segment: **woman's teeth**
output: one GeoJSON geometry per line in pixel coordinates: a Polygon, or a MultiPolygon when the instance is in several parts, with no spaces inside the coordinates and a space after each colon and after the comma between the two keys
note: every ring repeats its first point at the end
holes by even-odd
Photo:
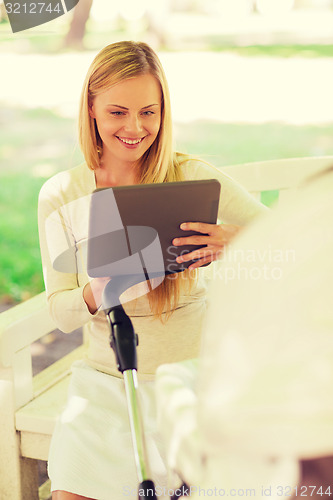
{"type": "Polygon", "coordinates": [[[123,142],[127,144],[132,145],[140,143],[143,139],[143,138],[133,140],[129,139],[126,139],[118,137],[118,139],[119,139],[123,142]]]}

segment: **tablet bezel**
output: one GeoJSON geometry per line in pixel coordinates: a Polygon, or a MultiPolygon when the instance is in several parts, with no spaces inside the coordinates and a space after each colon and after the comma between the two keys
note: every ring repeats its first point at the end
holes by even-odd
{"type": "MultiPolygon", "coordinates": [[[[189,267],[193,261],[185,262],[178,264],[175,259],[180,255],[192,251],[206,245],[197,245],[175,246],[171,244],[174,238],[200,234],[194,231],[184,231],[180,229],[180,224],[184,222],[202,222],[212,224],[217,223],[217,218],[221,187],[219,181],[215,179],[205,179],[201,180],[120,186],[96,189],[93,193],[90,210],[88,247],[88,274],[92,277],[105,277],[105,265],[101,267],[101,274],[98,270],[96,248],[101,248],[91,239],[92,230],[95,226],[100,215],[101,207],[94,208],[94,195],[106,190],[112,190],[118,209],[121,220],[124,227],[144,226],[152,228],[157,231],[163,256],[165,275],[183,271],[189,267]]],[[[105,260],[105,247],[103,251],[105,260]]],[[[102,208],[107,211],[107,207],[102,208]]]]}

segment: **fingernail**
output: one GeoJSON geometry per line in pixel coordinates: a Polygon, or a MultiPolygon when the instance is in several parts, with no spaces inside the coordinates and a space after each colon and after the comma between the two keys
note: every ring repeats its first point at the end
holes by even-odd
{"type": "Polygon", "coordinates": [[[180,226],[181,229],[186,229],[187,228],[187,224],[186,223],[182,223],[180,226]]]}

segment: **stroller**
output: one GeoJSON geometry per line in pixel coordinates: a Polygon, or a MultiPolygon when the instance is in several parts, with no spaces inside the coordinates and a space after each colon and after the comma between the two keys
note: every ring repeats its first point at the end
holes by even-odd
{"type": "Polygon", "coordinates": [[[295,498],[305,496],[315,499],[332,498],[333,444],[333,318],[332,314],[333,248],[333,172],[309,181],[290,202],[277,208],[234,240],[231,251],[233,258],[228,260],[228,270],[236,276],[241,265],[243,274],[225,284],[226,261],[219,262],[208,296],[209,303],[198,364],[184,362],[159,366],[156,376],[159,429],[167,446],[168,463],[189,485],[201,485],[191,498],[218,497],[295,498]],[[271,255],[292,248],[295,259],[279,259],[280,279],[248,279],[252,269],[265,268],[268,273],[278,265],[271,255]],[[249,248],[256,252],[256,261],[244,259],[249,248]]]}

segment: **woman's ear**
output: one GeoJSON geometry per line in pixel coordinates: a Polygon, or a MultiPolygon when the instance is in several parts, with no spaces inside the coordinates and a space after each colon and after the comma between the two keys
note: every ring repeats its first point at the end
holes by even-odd
{"type": "Polygon", "coordinates": [[[90,117],[94,119],[95,117],[95,115],[93,107],[93,103],[91,102],[89,102],[88,105],[88,109],[90,117]]]}

